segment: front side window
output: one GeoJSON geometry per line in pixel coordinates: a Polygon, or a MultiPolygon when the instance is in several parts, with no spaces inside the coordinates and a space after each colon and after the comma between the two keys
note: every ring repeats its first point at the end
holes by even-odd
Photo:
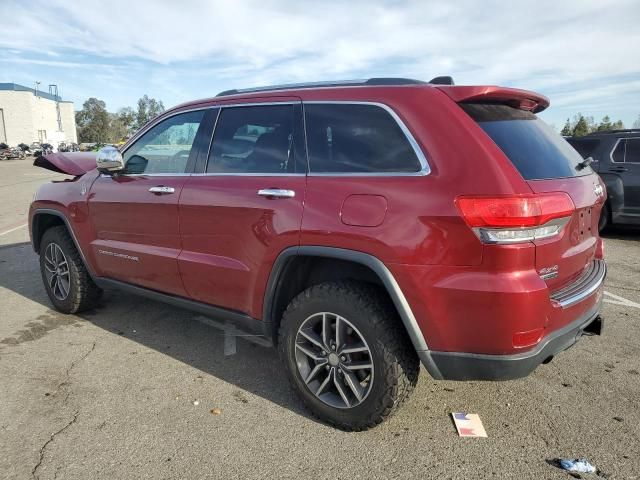
{"type": "Polygon", "coordinates": [[[627,163],[640,163],[640,138],[630,138],[626,140],[626,144],[625,161],[627,163]]]}
{"type": "Polygon", "coordinates": [[[186,168],[196,135],[205,111],[201,110],[175,115],[157,124],[139,138],[124,154],[125,174],[172,174],[185,173],[186,168]]]}
{"type": "Polygon", "coordinates": [[[409,140],[396,121],[385,109],[375,105],[353,104],[305,104],[305,116],[310,169],[310,173],[415,173],[421,171],[421,164],[409,140]]]}
{"type": "Polygon", "coordinates": [[[301,163],[304,157],[302,129],[298,121],[300,107],[292,104],[281,105],[245,106],[223,108],[217,122],[207,166],[206,173],[229,174],[281,174],[304,173],[304,165],[301,163]]]}

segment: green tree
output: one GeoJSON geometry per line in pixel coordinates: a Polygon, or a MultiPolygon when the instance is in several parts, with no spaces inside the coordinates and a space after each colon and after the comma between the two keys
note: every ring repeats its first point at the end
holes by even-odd
{"type": "Polygon", "coordinates": [[[596,129],[598,131],[604,131],[611,130],[612,128],[612,123],[609,116],[605,115],[602,120],[598,125],[596,129]]]}
{"type": "Polygon", "coordinates": [[[109,140],[110,132],[110,121],[105,102],[93,97],[84,102],[82,110],[76,112],[76,122],[78,129],[78,137],[80,142],[93,142],[104,143],[109,140]]]}
{"type": "Polygon", "coordinates": [[[163,103],[153,98],[149,98],[146,94],[137,101],[137,111],[135,115],[135,129],[138,129],[154,118],[165,110],[163,103]]]}
{"type": "Polygon", "coordinates": [[[577,137],[584,136],[590,133],[590,126],[587,118],[582,115],[583,114],[578,114],[573,128],[572,135],[577,137]]]}
{"type": "Polygon", "coordinates": [[[569,118],[568,117],[564,126],[561,131],[561,135],[564,136],[571,136],[573,133],[573,131],[571,123],[569,118]]]}
{"type": "Polygon", "coordinates": [[[109,142],[113,143],[117,143],[121,141],[129,136],[129,128],[128,126],[119,114],[110,113],[109,116],[110,121],[109,132],[109,142]]]}
{"type": "Polygon", "coordinates": [[[640,129],[640,115],[638,115],[638,117],[634,122],[632,126],[635,129],[640,129]]]}
{"type": "Polygon", "coordinates": [[[620,130],[625,129],[625,125],[624,124],[621,120],[617,120],[616,122],[612,123],[611,128],[613,130],[620,130]]]}

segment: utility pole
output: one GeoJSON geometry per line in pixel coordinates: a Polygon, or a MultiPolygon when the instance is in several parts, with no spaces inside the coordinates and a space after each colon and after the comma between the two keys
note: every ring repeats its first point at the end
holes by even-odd
{"type": "Polygon", "coordinates": [[[35,96],[38,97],[38,87],[41,83],[40,81],[36,81],[34,82],[35,84],[35,96]]]}

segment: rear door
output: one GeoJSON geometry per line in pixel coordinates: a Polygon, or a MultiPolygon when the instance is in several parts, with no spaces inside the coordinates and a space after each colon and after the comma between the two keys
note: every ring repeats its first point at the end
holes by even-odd
{"type": "Polygon", "coordinates": [[[301,103],[299,98],[278,97],[278,103],[271,103],[221,106],[207,161],[202,163],[199,172],[190,177],[184,187],[180,201],[180,224],[183,248],[178,261],[184,285],[189,296],[199,301],[246,313],[256,318],[261,318],[263,294],[273,263],[282,250],[299,244],[299,234],[305,196],[306,180],[306,160],[301,103]]]}
{"type": "Polygon", "coordinates": [[[178,211],[178,200],[190,168],[194,164],[197,150],[194,146],[197,134],[205,124],[206,110],[196,110],[173,115],[157,123],[132,144],[123,154],[125,165],[124,171],[115,175],[100,175],[92,185],[88,202],[90,218],[96,236],[91,245],[99,275],[168,293],[180,295],[185,294],[178,270],[177,257],[181,248],[178,211]]]}
{"type": "Polygon", "coordinates": [[[505,105],[469,104],[462,106],[501,149],[517,169],[534,193],[555,192],[567,192],[575,205],[575,210],[558,236],[536,240],[536,268],[539,273],[546,274],[546,282],[552,290],[570,282],[581,274],[595,256],[598,237],[598,221],[604,198],[604,186],[598,176],[590,167],[583,164],[583,157],[550,127],[531,113],[505,105]]]}
{"type": "Polygon", "coordinates": [[[617,175],[622,181],[624,194],[623,207],[623,214],[640,217],[640,138],[624,138],[619,140],[612,153],[609,172],[617,175]]]}

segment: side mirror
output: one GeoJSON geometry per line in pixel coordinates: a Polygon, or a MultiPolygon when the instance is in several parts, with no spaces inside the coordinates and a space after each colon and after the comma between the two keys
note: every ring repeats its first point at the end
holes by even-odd
{"type": "Polygon", "coordinates": [[[122,155],[117,148],[111,146],[107,146],[98,151],[98,154],[96,160],[97,170],[103,173],[109,174],[118,172],[124,170],[124,163],[122,155]]]}

